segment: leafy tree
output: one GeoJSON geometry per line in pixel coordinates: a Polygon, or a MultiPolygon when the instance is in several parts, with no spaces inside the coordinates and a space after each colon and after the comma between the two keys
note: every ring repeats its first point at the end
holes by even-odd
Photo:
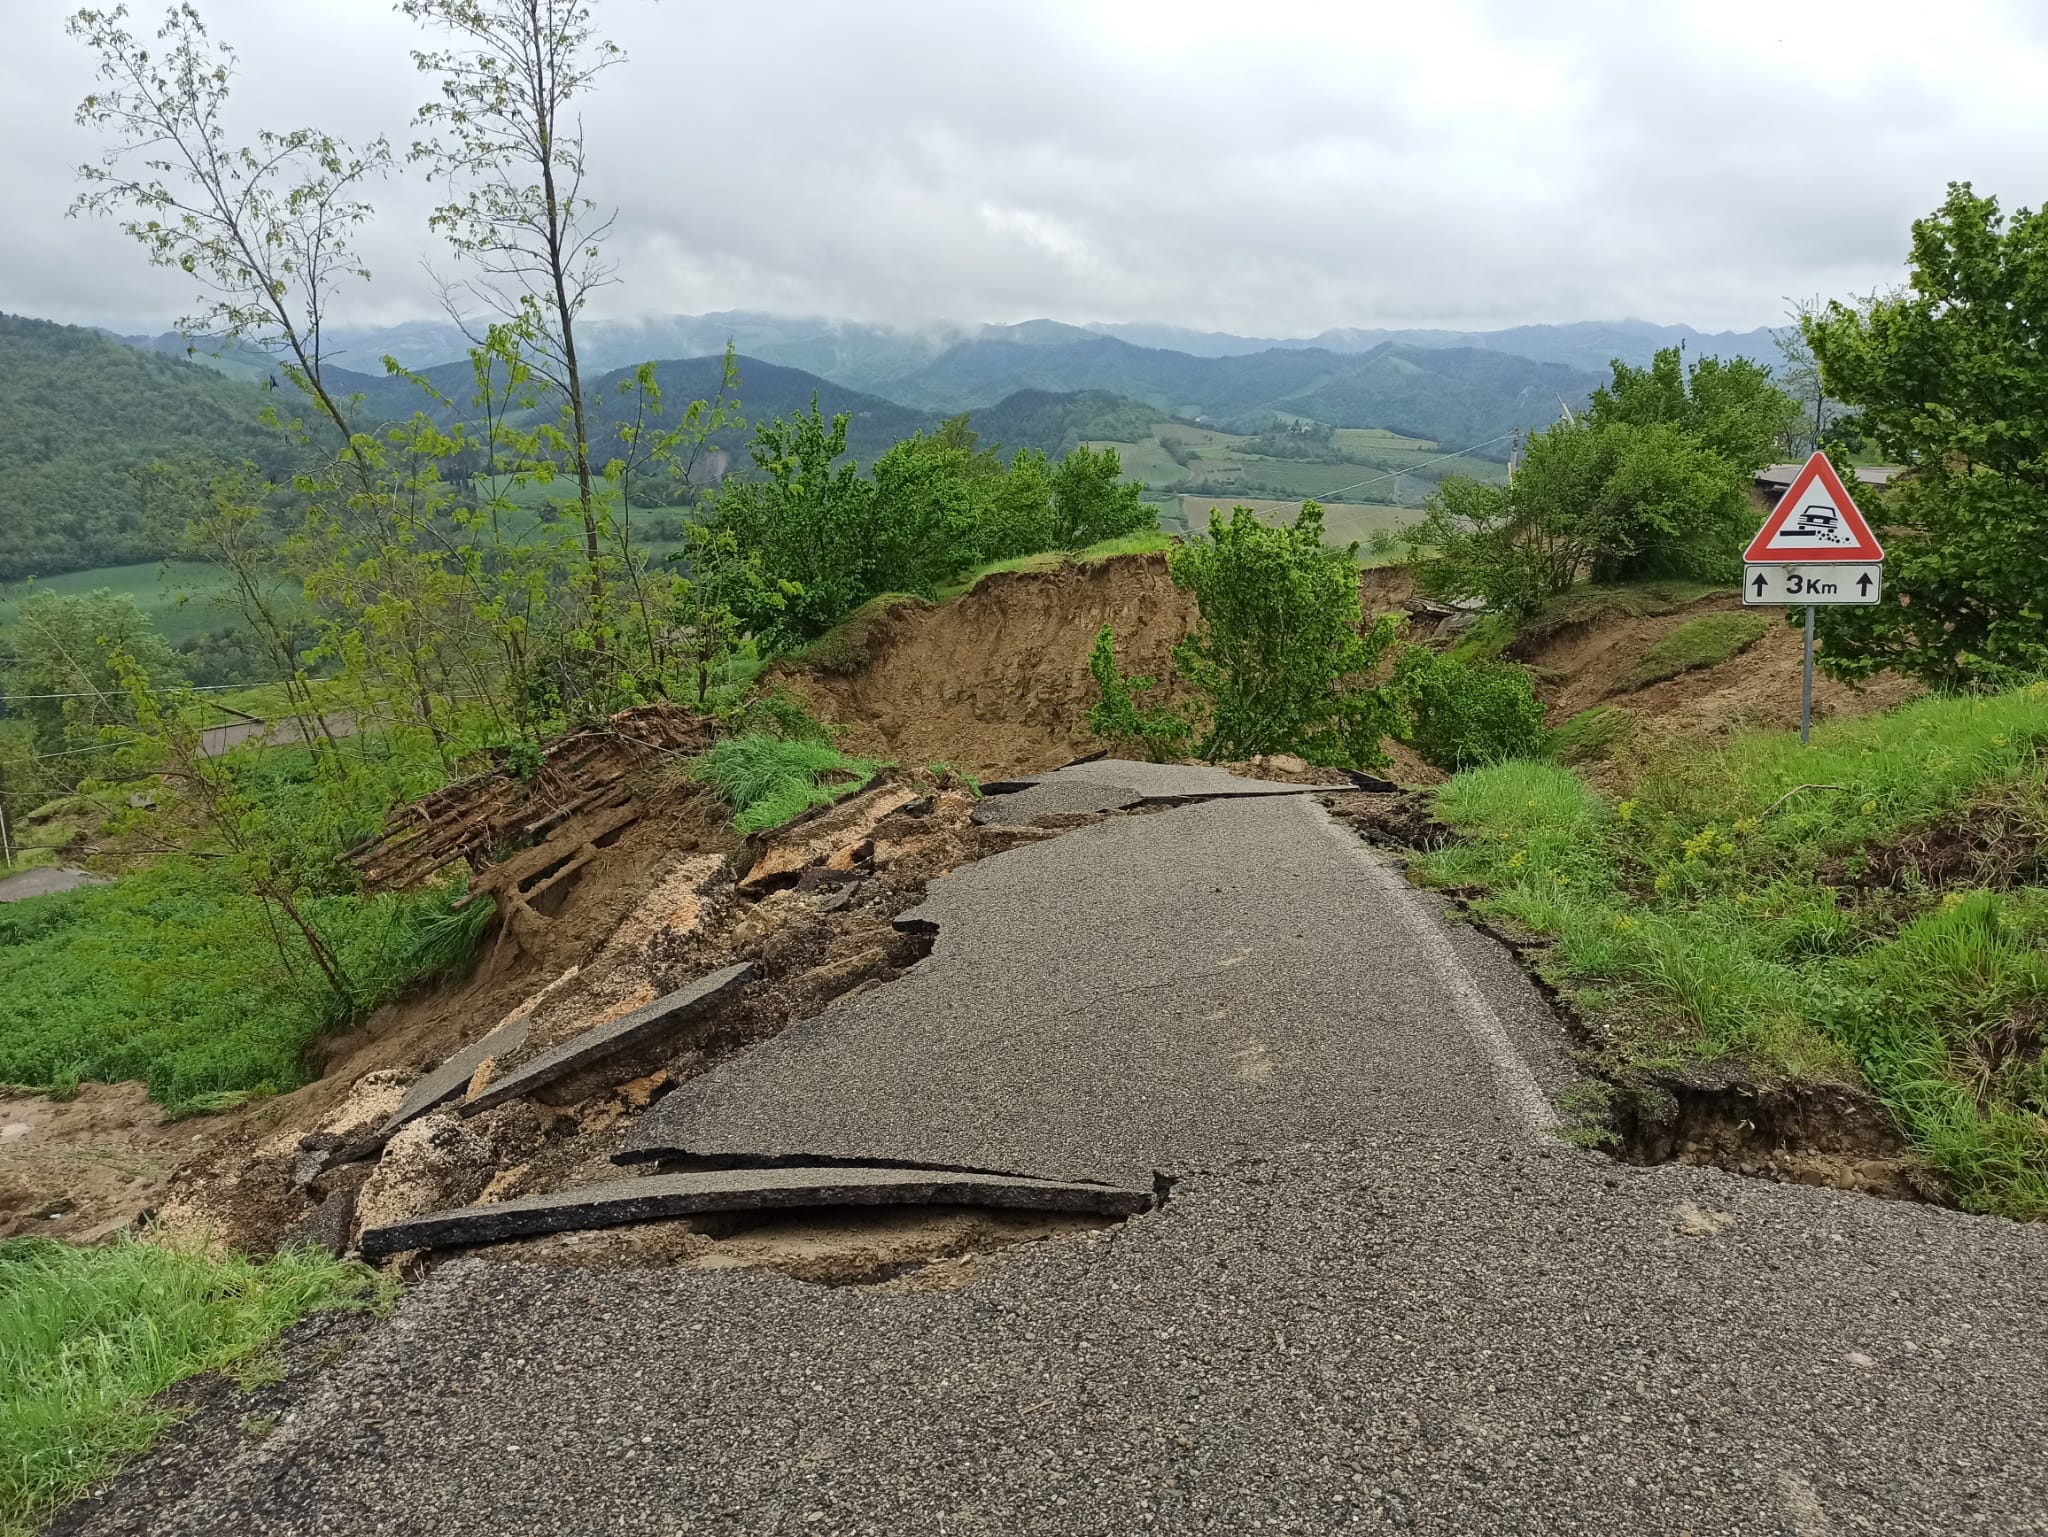
{"type": "Polygon", "coordinates": [[[1090,732],[1123,750],[1138,750],[1153,762],[1172,761],[1184,756],[1198,726],[1188,709],[1168,705],[1140,708],[1136,696],[1149,692],[1157,681],[1148,676],[1123,674],[1116,660],[1113,628],[1105,624],[1098,633],[1089,658],[1089,670],[1097,689],[1097,699],[1086,717],[1090,732]]]}
{"type": "Polygon", "coordinates": [[[1083,444],[1064,457],[1052,475],[1054,535],[1060,549],[1077,549],[1156,526],[1156,514],[1142,502],[1143,486],[1123,479],[1120,457],[1112,446],[1094,450],[1083,444]]]}
{"type": "Polygon", "coordinates": [[[873,491],[852,463],[833,465],[844,451],[848,417],[844,412],[826,424],[814,396],[808,412],[758,424],[750,450],[758,477],[728,479],[710,515],[715,526],[731,531],[739,548],[758,554],[766,581],[797,589],[782,604],[745,610],[745,623],[771,641],[802,641],[821,634],[871,595],[870,580],[875,558],[870,502],[873,491]]]}
{"type": "Polygon", "coordinates": [[[39,753],[80,752],[98,744],[102,727],[137,723],[129,691],[123,680],[123,668],[168,685],[183,681],[177,658],[129,593],[101,589],[77,596],[35,591],[19,605],[16,619],[1,643],[9,657],[0,673],[9,696],[8,711],[33,723],[39,753]]]}
{"type": "Polygon", "coordinates": [[[114,142],[99,161],[78,168],[85,187],[72,212],[125,216],[122,228],[142,245],[152,264],[181,270],[201,286],[200,307],[179,325],[184,332],[251,339],[281,356],[281,365],[346,441],[352,433],[343,408],[325,379],[323,336],[328,307],[342,283],[369,277],[354,246],[354,233],[374,211],[363,190],[391,167],[391,149],[381,137],[359,150],[314,127],[260,132],[253,146],[230,144],[223,126],[236,52],[212,40],[192,3],[170,5],[152,47],[125,29],[126,6],[74,12],[67,30],[97,54],[100,88],[85,98],[75,114],[80,125],[111,134],[114,142]]]}
{"type": "Polygon", "coordinates": [[[412,152],[450,183],[451,195],[431,219],[471,269],[461,287],[507,325],[560,406],[564,424],[555,439],[575,480],[585,548],[593,646],[604,652],[606,510],[599,498],[575,324],[590,294],[613,276],[602,249],[612,223],[583,192],[586,164],[582,123],[573,106],[624,54],[595,30],[592,5],[575,0],[400,0],[401,13],[454,39],[455,47],[414,52],[417,69],[438,78],[439,99],[422,106],[415,121],[428,136],[412,152]]]}
{"type": "Polygon", "coordinates": [[[802,597],[801,589],[789,582],[773,582],[764,575],[760,552],[742,549],[732,529],[692,523],[685,530],[686,549],[668,557],[688,571],[675,585],[672,612],[681,634],[680,646],[694,682],[694,699],[700,710],[708,705],[713,678],[739,651],[750,624],[784,612],[791,599],[802,597]]]}
{"type": "Polygon", "coordinates": [[[1771,371],[1747,359],[1702,358],[1687,371],[1678,348],[1661,349],[1646,370],[1615,360],[1610,383],[1593,391],[1588,417],[1595,429],[1619,422],[1639,427],[1669,425],[1747,475],[1771,460],[1798,417],[1799,406],[1772,381],[1771,371]]]}
{"type": "Polygon", "coordinates": [[[1268,526],[1246,508],[1235,508],[1228,521],[1212,514],[1209,536],[1178,547],[1168,557],[1173,582],[1197,598],[1198,629],[1173,651],[1177,674],[1206,697],[1212,713],[1197,753],[1213,761],[1288,751],[1318,764],[1368,769],[1388,762],[1381,741],[1399,726],[1399,702],[1373,678],[1399,627],[1393,615],[1365,625],[1359,593],[1355,545],[1341,551],[1323,544],[1322,509],[1309,501],[1291,527],[1268,526]]]}
{"type": "Polygon", "coordinates": [[[1035,450],[1018,450],[1002,476],[977,482],[978,504],[976,515],[979,558],[989,561],[1001,561],[1054,548],[1058,543],[1054,524],[1053,471],[1044,454],[1035,450]]]}
{"type": "Polygon", "coordinates": [[[1676,349],[1664,349],[1645,370],[1615,361],[1611,383],[1595,391],[1590,411],[1532,436],[1526,457],[1508,486],[1488,486],[1461,476],[1445,479],[1412,538],[1438,552],[1419,572],[1423,590],[1446,601],[1475,598],[1507,616],[1526,616],[1580,580],[1680,575],[1709,579],[1731,574],[1754,512],[1745,493],[1755,470],[1769,458],[1796,417],[1795,405],[1771,384],[1768,372],[1744,360],[1704,359],[1686,372],[1676,349]]]}
{"type": "Polygon", "coordinates": [[[1880,503],[1887,552],[1884,604],[1826,609],[1819,620],[1824,668],[1837,677],[1858,678],[1889,667],[1941,684],[1971,683],[2048,669],[2048,358],[2040,341],[2048,325],[2048,215],[2022,208],[2007,218],[1994,197],[1979,197],[1967,182],[1951,184],[1941,208],[1913,224],[1909,283],[1901,292],[1855,305],[1834,302],[1802,322],[1829,394],[1848,402],[1883,454],[1912,471],[1880,503]]]}
{"type": "MultiPolygon", "coordinates": [[[[878,591],[901,591],[932,597],[939,582],[973,564],[980,556],[976,489],[970,477],[974,461],[969,433],[967,447],[953,446],[944,435],[915,435],[896,444],[871,468],[873,491],[868,510],[873,525],[873,587],[878,591]]],[[[1001,465],[995,464],[994,475],[1001,477],[1001,465]]]]}

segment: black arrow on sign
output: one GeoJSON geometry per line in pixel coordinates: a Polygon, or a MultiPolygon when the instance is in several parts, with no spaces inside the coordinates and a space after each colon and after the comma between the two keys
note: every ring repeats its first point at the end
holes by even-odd
{"type": "Polygon", "coordinates": [[[1753,585],[1758,596],[1761,597],[1766,589],[1766,580],[1760,572],[1755,578],[1753,585]]]}
{"type": "Polygon", "coordinates": [[[1871,577],[1867,571],[1859,577],[1858,584],[1861,595],[1867,596],[1872,582],[1871,577]]]}

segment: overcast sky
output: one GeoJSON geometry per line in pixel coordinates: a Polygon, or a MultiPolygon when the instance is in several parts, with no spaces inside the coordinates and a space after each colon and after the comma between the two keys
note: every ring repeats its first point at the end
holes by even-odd
{"type": "MultiPolygon", "coordinates": [[[[1910,222],[1963,178],[2014,208],[2048,199],[2048,4],[1788,0],[1267,4],[1134,0],[760,5],[600,0],[600,21],[630,53],[585,109],[596,195],[616,207],[620,281],[595,307],[614,316],[743,308],[889,321],[1153,320],[1264,335],[1309,334],[1330,325],[1475,327],[1630,316],[1716,329],[1778,323],[1788,295],[1843,295],[1898,281],[1910,222]]],[[[110,223],[65,219],[75,167],[96,145],[71,119],[92,71],[56,0],[9,0],[0,62],[0,310],[131,329],[162,328],[189,306],[176,275],[153,271],[110,223]]],[[[214,32],[241,49],[237,131],[312,123],[348,137],[402,136],[424,89],[407,56],[414,32],[383,0],[196,0],[214,32]]],[[[436,313],[423,260],[448,264],[424,228],[425,188],[403,179],[385,186],[365,247],[376,277],[341,307],[353,321],[397,321],[436,313]]]]}

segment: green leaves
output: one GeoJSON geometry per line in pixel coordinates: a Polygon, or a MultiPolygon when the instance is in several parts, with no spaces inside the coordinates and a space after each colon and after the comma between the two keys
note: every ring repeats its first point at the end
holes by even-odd
{"type": "Polygon", "coordinates": [[[1858,427],[1911,472],[1873,507],[1857,492],[1885,533],[1887,601],[1874,607],[1829,609],[1820,618],[1823,668],[1852,680],[1889,668],[1944,685],[1977,684],[2048,670],[2048,618],[2039,599],[2048,559],[2048,362],[2039,340],[2048,320],[2048,217],[2022,209],[2006,219],[1994,198],[1975,196],[1968,183],[1954,183],[1941,209],[1912,225],[1912,277],[1905,291],[1854,306],[1836,302],[1804,319],[1803,328],[1830,393],[1857,407],[1858,427]]]}
{"type": "Polygon", "coordinates": [[[1396,730],[1401,714],[1393,694],[1372,682],[1383,654],[1398,632],[1398,621],[1389,615],[1364,628],[1354,546],[1340,551],[1322,544],[1322,508],[1308,501],[1291,527],[1272,527],[1241,507],[1227,520],[1212,515],[1208,538],[1183,545],[1168,556],[1174,584],[1195,594],[1201,618],[1197,631],[1173,651],[1179,677],[1209,697],[1210,727],[1196,751],[1211,760],[1293,752],[1316,764],[1360,768],[1382,767],[1388,760],[1381,741],[1396,730]]]}
{"type": "Polygon", "coordinates": [[[1424,591],[1447,602],[1474,599],[1512,618],[1526,617],[1582,579],[1621,580],[1661,576],[1732,578],[1753,510],[1745,493],[1752,472],[1767,460],[1797,416],[1797,406],[1771,383],[1768,371],[1743,360],[1703,359],[1687,374],[1676,349],[1665,349],[1646,370],[1615,362],[1612,384],[1595,391],[1590,410],[1531,437],[1525,459],[1507,487],[1493,487],[1456,476],[1444,482],[1412,538],[1438,552],[1418,573],[1424,591]]]}

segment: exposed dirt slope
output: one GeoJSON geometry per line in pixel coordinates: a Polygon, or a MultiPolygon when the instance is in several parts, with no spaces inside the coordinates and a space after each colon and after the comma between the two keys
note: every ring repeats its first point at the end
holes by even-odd
{"type": "MultiPolygon", "coordinates": [[[[1120,556],[1046,571],[994,574],[959,598],[939,606],[906,599],[848,628],[855,665],[847,667],[842,652],[829,663],[792,673],[787,681],[828,719],[850,726],[848,750],[895,758],[909,766],[941,761],[981,777],[1049,769],[1102,746],[1088,734],[1084,719],[1095,695],[1086,660],[1102,625],[1114,626],[1120,663],[1128,673],[1162,677],[1170,672],[1169,651],[1195,623],[1193,597],[1172,586],[1164,554],[1120,556]]],[[[1361,586],[1369,612],[1400,607],[1413,591],[1406,571],[1391,568],[1364,573],[1361,586]]]]}
{"type": "MultiPolygon", "coordinates": [[[[1618,756],[1625,761],[1639,759],[1675,738],[1703,739],[1758,728],[1796,729],[1800,715],[1801,633],[1774,610],[1760,610],[1771,621],[1760,639],[1730,659],[1635,689],[1629,682],[1649,647],[1681,626],[1707,615],[1739,611],[1740,597],[1732,592],[1712,594],[1663,614],[1636,616],[1610,612],[1524,639],[1509,654],[1534,668],[1552,726],[1596,705],[1612,705],[1628,712],[1635,732],[1618,756]]],[[[1886,673],[1858,688],[1815,675],[1814,719],[1872,714],[1893,707],[1919,692],[1913,683],[1886,673]]]]}

